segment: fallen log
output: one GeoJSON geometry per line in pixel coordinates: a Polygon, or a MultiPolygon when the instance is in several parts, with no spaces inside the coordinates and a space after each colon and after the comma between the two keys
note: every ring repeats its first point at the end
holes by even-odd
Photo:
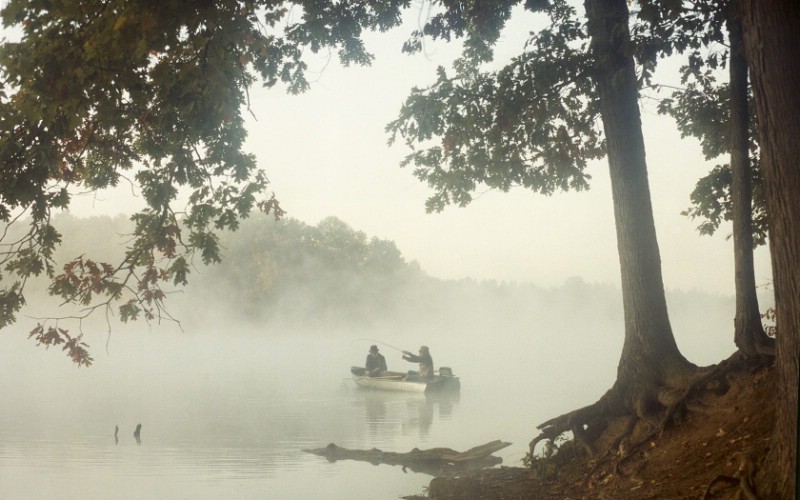
{"type": "Polygon", "coordinates": [[[451,476],[467,470],[473,470],[493,466],[502,463],[502,459],[491,454],[512,444],[497,440],[470,449],[464,452],[455,451],[449,448],[435,448],[424,450],[415,448],[405,453],[383,451],[376,448],[368,450],[353,450],[337,446],[333,442],[324,448],[310,449],[303,449],[302,451],[325,457],[332,462],[339,460],[349,460],[364,461],[377,465],[382,464],[402,466],[404,471],[409,469],[415,472],[420,472],[439,477],[451,476]]]}

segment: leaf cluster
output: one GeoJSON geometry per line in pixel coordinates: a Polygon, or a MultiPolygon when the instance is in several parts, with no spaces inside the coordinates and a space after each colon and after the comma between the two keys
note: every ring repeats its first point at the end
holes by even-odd
{"type": "Polygon", "coordinates": [[[194,255],[207,264],[220,261],[219,231],[234,230],[255,209],[283,216],[278,200],[267,192],[269,181],[253,156],[242,149],[246,137],[244,114],[249,108],[249,87],[259,81],[270,87],[280,83],[292,94],[308,89],[304,51],[335,50],[344,64],[369,64],[372,58],[362,42],[363,29],[385,30],[400,23],[400,12],[409,1],[275,2],[264,0],[191,1],[183,0],[90,0],[79,2],[9,0],[0,11],[3,25],[19,30],[19,39],[0,44],[0,159],[5,167],[0,172],[0,218],[8,227],[26,213],[30,231],[21,240],[1,240],[0,327],[13,323],[24,302],[26,278],[44,272],[55,279],[50,291],[68,301],[88,306],[101,295],[101,306],[123,298],[123,289],[134,295],[119,308],[123,319],[160,316],[163,283],[185,284],[194,255]],[[139,190],[147,206],[132,217],[136,226],[123,262],[113,266],[96,264],[92,259],[74,259],[57,278],[52,253],[61,237],[49,222],[53,211],[66,209],[75,191],[108,189],[122,182],[133,183],[139,190]],[[189,196],[185,207],[176,206],[181,196],[189,196]]]}
{"type": "MultiPolygon", "coordinates": [[[[448,204],[467,205],[472,199],[472,193],[483,186],[504,191],[519,186],[549,195],[558,190],[587,189],[589,176],[585,171],[588,161],[603,156],[604,148],[598,121],[599,112],[590,73],[591,63],[585,26],[569,4],[560,0],[541,4],[531,2],[527,8],[543,11],[550,19],[544,28],[531,33],[523,53],[498,70],[487,70],[482,65],[491,59],[490,48],[497,40],[514,2],[498,2],[487,16],[483,16],[480,2],[466,4],[472,9],[461,10],[446,3],[447,13],[433,16],[421,33],[447,39],[452,35],[466,37],[465,48],[451,73],[440,66],[435,82],[427,88],[414,88],[402,107],[398,118],[386,126],[392,143],[401,137],[414,151],[405,158],[403,165],[414,165],[414,174],[435,191],[426,204],[429,211],[440,211],[448,204]],[[482,33],[489,33],[479,41],[475,37],[482,33]]],[[[411,50],[419,49],[412,36],[411,50]]]]}
{"type": "Polygon", "coordinates": [[[687,57],[686,69],[695,74],[724,67],[727,59],[725,47],[725,23],[729,1],[711,2],[703,0],[638,0],[631,32],[633,54],[641,68],[640,78],[645,86],[653,83],[653,74],[659,60],[675,55],[681,54],[687,57]]]}
{"type": "MultiPolygon", "coordinates": [[[[731,49],[728,44],[729,30],[736,17],[734,2],[715,2],[672,0],[665,2],[639,0],[641,8],[633,31],[643,66],[654,66],[656,58],[680,53],[687,61],[680,69],[680,88],[671,88],[670,96],[659,101],[658,112],[674,117],[682,137],[693,137],[698,139],[707,160],[729,157],[731,122],[729,105],[730,99],[730,87],[721,71],[727,67],[731,49]]],[[[724,162],[717,165],[707,174],[699,179],[690,196],[691,206],[681,214],[701,220],[697,230],[702,234],[713,235],[723,221],[732,221],[731,176],[729,162],[724,162]]],[[[765,244],[768,223],[760,169],[756,127],[751,97],[749,114],[750,160],[753,190],[753,239],[756,246],[765,244]]],[[[654,84],[657,89],[668,88],[654,84]]]]}
{"type": "Polygon", "coordinates": [[[71,360],[78,366],[90,366],[94,360],[89,354],[87,350],[88,344],[81,341],[83,334],[72,337],[66,329],[50,326],[45,330],[44,325],[38,324],[29,334],[29,338],[33,337],[37,344],[46,346],[46,347],[62,345],[62,351],[66,351],[71,360]]]}
{"type": "MultiPolygon", "coordinates": [[[[427,88],[414,88],[401,109],[398,118],[387,126],[391,143],[401,137],[413,151],[404,159],[403,166],[413,165],[415,175],[434,190],[426,205],[429,211],[441,211],[447,204],[467,205],[473,198],[473,193],[486,187],[506,191],[518,185],[545,194],[568,189],[586,189],[590,177],[584,172],[588,161],[604,155],[602,136],[598,128],[596,94],[591,81],[593,61],[587,45],[586,28],[571,5],[560,1],[526,1],[525,8],[547,15],[547,25],[532,33],[523,53],[495,72],[482,69],[492,60],[492,51],[515,2],[473,2],[441,2],[439,11],[419,30],[415,31],[403,50],[410,52],[421,50],[424,37],[464,40],[464,50],[451,71],[438,68],[435,82],[427,88]]],[[[729,153],[728,85],[720,82],[719,72],[726,67],[729,49],[725,44],[731,8],[728,2],[640,0],[632,13],[630,51],[638,63],[639,85],[665,89],[654,82],[654,72],[660,60],[681,54],[687,61],[680,71],[682,88],[673,88],[670,97],[661,99],[658,112],[675,117],[682,135],[698,138],[708,159],[729,153]]],[[[692,206],[683,213],[702,220],[699,230],[704,234],[713,234],[722,222],[732,218],[729,165],[723,163],[701,179],[690,197],[692,206]]],[[[753,139],[751,146],[754,194],[754,240],[758,245],[765,241],[767,221],[759,171],[757,147],[753,139]]],[[[751,121],[751,138],[756,133],[751,121]]]]}

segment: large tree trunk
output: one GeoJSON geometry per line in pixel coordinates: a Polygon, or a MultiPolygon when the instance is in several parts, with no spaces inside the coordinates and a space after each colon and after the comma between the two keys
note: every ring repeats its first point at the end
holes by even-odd
{"type": "Polygon", "coordinates": [[[769,235],[776,303],[777,370],[779,375],[777,420],[768,457],[758,476],[759,494],[764,498],[794,498],[797,479],[797,460],[798,376],[800,365],[800,67],[800,3],[796,0],[765,1],[757,0],[743,0],[743,28],[746,54],[751,71],[758,124],[767,207],[770,219],[769,235]]]}
{"type": "Polygon", "coordinates": [[[626,0],[585,0],[595,66],[595,79],[606,137],[620,262],[625,326],[625,340],[618,370],[617,386],[625,393],[632,394],[636,405],[652,406],[658,401],[653,397],[660,386],[679,387],[686,385],[686,376],[694,372],[693,367],[679,352],[669,322],[650,195],[644,145],[638,101],[638,87],[630,45],[628,26],[629,15],[626,0]]]}
{"type": "Polygon", "coordinates": [[[606,139],[613,198],[622,284],[625,336],[615,384],[600,400],[593,404],[552,419],[538,426],[542,433],[530,442],[531,454],[542,439],[554,439],[563,432],[572,431],[576,440],[585,445],[589,453],[602,451],[597,445],[617,446],[629,434],[634,442],[647,435],[664,422],[702,373],[681,355],[674,338],[669,321],[648,181],[644,144],[638,102],[638,89],[630,43],[627,0],[584,0],[595,65],[594,74],[606,139]],[[621,417],[629,422],[620,436],[604,434],[611,421],[621,417]]]}
{"type": "Polygon", "coordinates": [[[748,78],[747,63],[743,52],[741,27],[736,15],[735,0],[729,10],[727,24],[730,42],[730,59],[729,64],[730,86],[730,136],[731,156],[733,230],[735,277],[736,308],[734,322],[734,341],[740,352],[747,360],[756,360],[765,348],[772,348],[773,341],[764,333],[757,299],[753,253],[752,218],[752,176],[749,159],[749,123],[747,82],[748,78]]]}

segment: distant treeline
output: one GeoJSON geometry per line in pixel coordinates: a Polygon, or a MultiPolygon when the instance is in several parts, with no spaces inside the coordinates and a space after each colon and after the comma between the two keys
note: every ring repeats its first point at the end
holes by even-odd
{"type": "Polygon", "coordinates": [[[368,321],[402,307],[409,297],[408,290],[432,282],[415,263],[407,263],[393,242],[370,237],[334,217],[328,217],[314,227],[289,217],[277,223],[270,218],[257,217],[246,220],[237,232],[227,234],[222,242],[223,260],[221,264],[200,269],[186,293],[193,294],[200,289],[204,295],[224,296],[228,307],[240,317],[259,321],[266,320],[299,321],[306,323],[368,321]]]}
{"type": "MultiPolygon", "coordinates": [[[[622,326],[621,294],[615,285],[586,283],[580,277],[566,277],[563,285],[556,288],[544,288],[531,283],[502,283],[469,279],[441,280],[426,274],[416,262],[407,262],[394,242],[369,236],[332,216],[313,226],[288,217],[276,223],[272,218],[256,216],[244,221],[238,231],[224,234],[221,242],[223,263],[205,266],[199,260],[193,264],[188,287],[181,293],[168,295],[167,309],[182,321],[224,320],[228,317],[231,322],[260,324],[274,322],[324,326],[337,326],[397,323],[423,323],[444,328],[481,328],[490,333],[507,323],[516,330],[521,325],[558,325],[579,321],[583,324],[599,323],[622,326]]],[[[124,244],[133,227],[125,216],[80,218],[63,213],[52,222],[64,236],[56,258],[61,263],[83,254],[88,258],[114,263],[124,256],[124,244]]],[[[684,329],[682,318],[693,318],[686,324],[695,330],[700,323],[730,327],[733,311],[733,298],[694,291],[667,292],[670,305],[680,329],[684,329]]]]}

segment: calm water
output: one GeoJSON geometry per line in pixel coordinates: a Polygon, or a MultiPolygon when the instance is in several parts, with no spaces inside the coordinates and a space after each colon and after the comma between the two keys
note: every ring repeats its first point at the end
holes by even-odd
{"type": "MultiPolygon", "coordinates": [[[[371,333],[371,337],[414,351],[421,342],[429,344],[437,366],[451,366],[463,383],[459,399],[436,400],[417,395],[375,393],[356,389],[349,378],[349,366],[362,364],[371,340],[359,339],[364,333],[298,332],[280,337],[134,333],[114,333],[108,356],[103,350],[104,339],[93,342],[96,365],[89,369],[72,367],[59,351],[42,351],[18,333],[4,332],[0,386],[5,401],[0,412],[0,497],[12,499],[250,499],[391,499],[422,492],[433,477],[391,466],[351,461],[332,462],[300,450],[335,443],[342,447],[403,452],[418,448],[446,447],[462,450],[497,439],[514,443],[498,453],[506,465],[519,465],[539,422],[594,401],[613,383],[621,341],[620,334],[569,337],[577,334],[550,328],[547,333],[503,335],[488,330],[470,339],[461,334],[448,337],[434,332],[371,333]],[[131,436],[137,423],[142,423],[141,445],[131,436]],[[119,425],[120,442],[114,443],[114,425],[119,425]]],[[[392,370],[413,369],[392,348],[380,346],[392,370]]]]}

